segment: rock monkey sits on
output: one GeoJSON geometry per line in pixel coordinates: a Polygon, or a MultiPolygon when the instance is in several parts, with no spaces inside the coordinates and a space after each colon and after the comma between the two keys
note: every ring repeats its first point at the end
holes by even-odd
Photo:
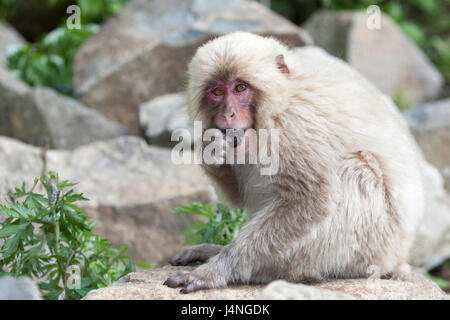
{"type": "Polygon", "coordinates": [[[275,175],[262,175],[258,169],[259,164],[201,164],[207,175],[211,178],[219,193],[233,206],[247,208],[250,218],[235,239],[227,246],[201,245],[188,248],[171,260],[173,265],[184,265],[197,261],[205,262],[192,271],[173,275],[164,283],[170,287],[181,287],[184,293],[201,289],[225,287],[230,284],[265,283],[278,279],[294,282],[317,281],[329,278],[342,278],[367,277],[368,268],[376,265],[381,275],[400,274],[407,270],[408,253],[424,208],[422,180],[419,168],[421,157],[396,106],[357,72],[340,60],[315,47],[289,49],[275,39],[242,32],[237,32],[217,38],[200,47],[189,65],[188,108],[192,120],[202,120],[203,128],[232,129],[279,129],[279,166],[275,175]]]}

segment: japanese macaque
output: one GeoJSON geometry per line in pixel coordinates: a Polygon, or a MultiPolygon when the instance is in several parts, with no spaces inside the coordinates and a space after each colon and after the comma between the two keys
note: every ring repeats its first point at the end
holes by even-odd
{"type": "MultiPolygon", "coordinates": [[[[295,282],[311,282],[332,278],[368,277],[375,270],[383,277],[408,272],[408,253],[424,208],[422,178],[419,169],[421,157],[395,104],[344,62],[315,47],[289,49],[275,39],[242,32],[237,32],[217,38],[200,47],[189,65],[188,108],[191,118],[202,122],[204,128],[255,130],[264,129],[279,129],[279,164],[277,172],[271,175],[261,175],[258,164],[215,164],[202,166],[217,188],[218,193],[233,206],[246,208],[251,217],[231,243],[225,246],[201,245],[188,248],[172,259],[171,265],[184,265],[199,261],[204,263],[191,271],[172,275],[165,283],[168,287],[181,287],[184,293],[207,288],[218,288],[233,284],[264,283],[279,279],[295,282]]],[[[245,135],[236,143],[242,145],[245,135]]]]}

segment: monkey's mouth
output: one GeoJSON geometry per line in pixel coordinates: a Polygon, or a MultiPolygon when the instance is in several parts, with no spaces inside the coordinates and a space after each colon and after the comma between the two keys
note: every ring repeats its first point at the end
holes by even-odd
{"type": "Polygon", "coordinates": [[[248,128],[239,128],[241,129],[235,128],[227,128],[225,129],[221,129],[222,132],[225,136],[227,142],[232,145],[235,149],[236,150],[242,143],[245,139],[247,145],[248,138],[247,133],[248,128]]]}

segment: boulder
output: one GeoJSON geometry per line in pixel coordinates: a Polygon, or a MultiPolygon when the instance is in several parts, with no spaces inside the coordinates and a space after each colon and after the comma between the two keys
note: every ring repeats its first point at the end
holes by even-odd
{"type": "Polygon", "coordinates": [[[7,59],[7,55],[8,51],[14,48],[19,47],[26,44],[25,39],[13,28],[9,24],[2,20],[0,20],[0,68],[7,69],[5,64],[7,59]]]}
{"type": "Polygon", "coordinates": [[[99,111],[108,117],[121,123],[132,133],[138,132],[138,105],[164,94],[179,92],[185,89],[187,65],[199,45],[216,36],[240,30],[276,36],[293,46],[300,46],[312,42],[302,29],[256,2],[247,0],[230,0],[225,6],[222,0],[131,0],[117,15],[106,22],[98,33],[93,36],[81,47],[76,56],[74,66],[76,95],[88,106],[99,111]]]}
{"type": "Polygon", "coordinates": [[[364,11],[319,11],[306,21],[302,28],[308,31],[314,40],[315,45],[320,46],[330,53],[345,60],[379,88],[383,92],[394,98],[401,93],[410,101],[417,104],[437,96],[443,84],[443,78],[437,70],[422,52],[399,28],[388,16],[380,15],[380,29],[368,28],[369,14],[364,11]]]}
{"type": "Polygon", "coordinates": [[[52,89],[40,87],[32,88],[14,77],[10,72],[0,69],[0,115],[0,135],[9,136],[34,145],[62,149],[70,149],[99,140],[104,140],[127,134],[126,130],[120,125],[110,121],[97,112],[84,106],[75,100],[60,95],[52,89]]]}
{"type": "Polygon", "coordinates": [[[342,279],[329,281],[314,285],[293,284],[282,281],[275,281],[267,286],[259,285],[241,285],[220,289],[202,290],[187,294],[181,294],[178,289],[174,289],[163,285],[164,281],[173,273],[191,270],[191,267],[176,267],[166,266],[166,267],[130,273],[108,287],[89,292],[83,299],[88,300],[139,300],[143,299],[178,300],[205,300],[222,299],[245,300],[262,299],[266,300],[273,299],[364,299],[394,300],[399,299],[448,299],[447,295],[435,284],[417,273],[414,278],[420,280],[416,282],[375,279],[342,279]]]}
{"type": "Polygon", "coordinates": [[[42,300],[42,296],[36,283],[31,280],[31,279],[26,277],[22,278],[14,278],[10,276],[2,276],[0,279],[0,300],[42,300]]]}
{"type": "Polygon", "coordinates": [[[147,141],[151,144],[166,146],[172,146],[178,142],[171,141],[172,132],[178,129],[188,129],[193,137],[193,130],[188,117],[186,108],[187,98],[185,92],[180,93],[168,94],[157,97],[139,106],[139,119],[140,127],[147,141]]]}
{"type": "Polygon", "coordinates": [[[402,112],[408,124],[426,159],[432,164],[437,167],[443,176],[446,190],[450,192],[450,99],[447,99],[425,104],[404,112],[402,112]]]}
{"type": "MultiPolygon", "coordinates": [[[[90,201],[79,203],[97,223],[95,230],[103,237],[109,239],[115,246],[130,245],[130,254],[136,263],[145,261],[155,265],[165,262],[180,250],[185,239],[179,232],[191,224],[189,217],[170,214],[174,207],[194,201],[211,202],[212,191],[199,167],[195,165],[176,165],[171,162],[171,152],[165,149],[149,146],[143,139],[131,136],[126,136],[80,147],[72,151],[54,150],[45,153],[45,170],[58,172],[62,179],[78,182],[76,190],[83,193],[90,201]]],[[[43,153],[39,148],[26,145],[16,140],[0,136],[0,201],[6,198],[8,191],[12,191],[24,181],[30,188],[34,177],[40,176],[44,168],[43,153]]]]}

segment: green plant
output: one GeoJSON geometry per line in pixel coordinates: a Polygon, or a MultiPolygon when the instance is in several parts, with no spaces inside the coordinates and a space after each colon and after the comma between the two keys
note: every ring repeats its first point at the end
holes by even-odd
{"type": "Polygon", "coordinates": [[[234,210],[227,208],[221,204],[217,204],[216,210],[210,205],[193,202],[189,205],[178,206],[172,213],[175,214],[185,214],[202,216],[207,219],[207,222],[199,220],[192,220],[193,225],[185,229],[182,233],[186,238],[185,245],[189,245],[203,243],[210,243],[214,244],[225,245],[235,238],[245,221],[247,216],[244,210],[240,209],[234,209],[234,210]]]}
{"type": "Polygon", "coordinates": [[[450,288],[450,281],[447,280],[440,277],[434,276],[429,273],[426,273],[425,276],[426,276],[431,280],[437,284],[442,290],[447,290],[447,292],[450,288]]]}
{"type": "Polygon", "coordinates": [[[82,14],[81,18],[83,23],[101,23],[112,15],[116,13],[128,0],[77,0],[77,2],[80,7],[82,14]]]}
{"type": "Polygon", "coordinates": [[[71,188],[75,185],[67,181],[60,181],[55,172],[36,179],[31,189],[27,192],[25,183],[10,194],[10,200],[0,207],[0,214],[7,218],[0,223],[0,239],[4,239],[0,249],[0,273],[10,273],[13,276],[29,276],[39,281],[39,288],[45,293],[44,298],[49,299],[57,299],[63,294],[64,299],[80,299],[91,290],[104,287],[128,273],[134,271],[134,264],[126,254],[129,247],[125,246],[119,249],[113,248],[110,242],[97,236],[92,232],[94,224],[74,202],[85,200],[83,194],[77,193],[71,188]],[[79,268],[79,287],[70,287],[71,268],[79,268]],[[46,195],[33,192],[40,181],[44,187],[46,195]]]}
{"type": "Polygon", "coordinates": [[[16,9],[16,5],[17,5],[15,0],[2,0],[2,2],[0,5],[0,19],[6,19],[10,17],[16,9]]]}
{"type": "Polygon", "coordinates": [[[73,69],[73,60],[77,50],[85,40],[98,30],[98,26],[93,24],[84,26],[80,29],[74,29],[70,30],[65,27],[61,27],[54,30],[42,38],[42,40],[33,44],[28,44],[22,47],[11,50],[8,54],[7,64],[9,69],[13,71],[17,77],[33,86],[46,86],[54,88],[60,92],[68,95],[72,95],[73,69]]]}
{"type": "MultiPolygon", "coordinates": [[[[73,63],[76,52],[83,43],[93,34],[98,31],[99,27],[98,25],[120,9],[128,0],[76,0],[80,8],[81,18],[81,24],[80,29],[69,29],[65,26],[65,22],[68,16],[61,17],[61,26],[53,30],[34,43],[24,45],[23,47],[10,49],[7,55],[7,67],[20,79],[33,86],[45,86],[53,88],[63,94],[68,95],[73,95],[73,63]]],[[[0,15],[7,16],[13,13],[18,4],[13,1],[8,0],[0,5],[0,15]]],[[[46,0],[45,5],[50,7],[58,4],[62,0],[46,0]]]]}

